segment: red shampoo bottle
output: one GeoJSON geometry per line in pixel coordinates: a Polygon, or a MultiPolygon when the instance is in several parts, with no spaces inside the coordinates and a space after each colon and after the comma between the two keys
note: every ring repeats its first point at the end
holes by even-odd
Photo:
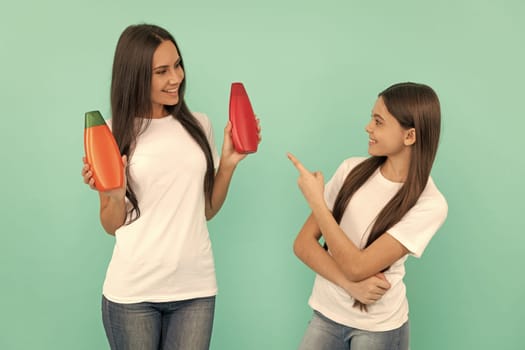
{"type": "Polygon", "coordinates": [[[229,119],[232,124],[232,139],[235,150],[240,153],[253,153],[257,151],[259,139],[258,138],[257,124],[253,110],[249,99],[243,84],[239,82],[234,82],[231,86],[229,109],[229,119]]]}

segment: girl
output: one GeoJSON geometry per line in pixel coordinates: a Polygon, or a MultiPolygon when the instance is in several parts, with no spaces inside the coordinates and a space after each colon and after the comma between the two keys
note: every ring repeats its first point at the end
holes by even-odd
{"type": "MultiPolygon", "coordinates": [[[[117,238],[103,288],[102,309],[105,331],[112,349],[209,349],[217,289],[213,256],[206,221],[214,217],[223,205],[235,167],[245,156],[234,151],[230,135],[231,124],[226,125],[220,164],[216,172],[217,155],[210,122],[204,114],[190,112],[184,100],[185,80],[184,66],[176,41],[166,30],[154,25],[133,25],[124,30],[118,42],[114,58],[111,89],[112,130],[123,158],[127,183],[120,189],[100,193],[100,220],[105,230],[117,238]]],[[[82,171],[84,182],[94,188],[94,180],[89,165],[85,164],[82,171]]]]}
{"type": "Polygon", "coordinates": [[[446,201],[430,177],[431,168],[437,151],[440,131],[440,105],[436,93],[426,85],[411,83],[400,83],[392,86],[380,93],[373,108],[371,120],[366,127],[369,138],[369,158],[351,158],[344,161],[324,188],[323,175],[319,172],[310,173],[293,155],[287,154],[300,173],[298,184],[312,212],[295,240],[294,253],[317,274],[309,304],[315,311],[299,349],[365,349],[370,350],[409,349],[408,305],[403,277],[405,273],[404,264],[408,254],[420,257],[432,237],[446,219],[448,209],[446,201]],[[348,281],[361,281],[382,271],[390,284],[388,291],[375,290],[375,297],[366,299],[350,295],[345,287],[348,281]],[[328,250],[324,250],[318,241],[322,235],[328,250]]]}

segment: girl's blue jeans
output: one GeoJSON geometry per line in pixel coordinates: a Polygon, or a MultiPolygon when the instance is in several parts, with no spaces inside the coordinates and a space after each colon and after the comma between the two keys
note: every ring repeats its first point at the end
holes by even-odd
{"type": "Polygon", "coordinates": [[[398,329],[388,331],[376,332],[366,331],[345,326],[335,322],[329,319],[315,310],[301,344],[298,350],[409,350],[409,323],[408,321],[398,329]]]}

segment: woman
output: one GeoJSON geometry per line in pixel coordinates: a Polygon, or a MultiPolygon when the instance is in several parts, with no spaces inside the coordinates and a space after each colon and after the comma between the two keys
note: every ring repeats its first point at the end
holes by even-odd
{"type": "MultiPolygon", "coordinates": [[[[210,122],[204,114],[190,112],[184,100],[185,79],[183,62],[177,45],[172,35],[162,28],[152,25],[133,25],[124,30],[118,42],[114,58],[111,89],[112,130],[123,157],[127,181],[122,188],[100,193],[100,220],[105,230],[116,237],[115,247],[104,282],[102,308],[105,331],[112,349],[209,349],[217,289],[213,257],[206,221],[214,217],[224,202],[233,173],[237,165],[245,156],[234,151],[231,140],[231,124],[224,129],[224,142],[218,170],[214,171],[218,158],[210,122]]],[[[89,165],[85,164],[82,173],[85,182],[94,188],[94,181],[89,165]]]]}
{"type": "Polygon", "coordinates": [[[408,254],[420,257],[432,237],[445,220],[448,209],[446,201],[430,177],[431,168],[437,151],[440,131],[440,105],[436,93],[426,85],[411,83],[400,83],[392,86],[380,93],[373,108],[371,120],[366,127],[369,138],[368,150],[370,158],[352,158],[344,160],[324,189],[324,180],[321,172],[310,173],[292,154],[288,155],[300,173],[298,184],[312,211],[297,237],[293,247],[296,255],[317,274],[309,304],[315,311],[299,349],[365,349],[369,350],[392,349],[409,349],[408,305],[403,277],[405,273],[404,264],[408,254]],[[361,281],[382,272],[390,284],[390,288],[382,294],[376,290],[375,296],[366,300],[350,296],[343,283],[361,281]],[[317,243],[322,235],[328,251],[317,243]]]}

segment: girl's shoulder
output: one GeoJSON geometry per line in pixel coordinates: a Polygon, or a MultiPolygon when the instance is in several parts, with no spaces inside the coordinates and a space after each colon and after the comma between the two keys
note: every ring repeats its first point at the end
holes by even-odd
{"type": "Polygon", "coordinates": [[[433,211],[437,214],[441,216],[446,217],[448,210],[448,204],[446,199],[444,195],[440,191],[436,185],[431,177],[429,177],[427,184],[425,188],[421,194],[415,206],[423,207],[433,211]]]}
{"type": "Polygon", "coordinates": [[[354,168],[361,163],[367,159],[366,157],[351,157],[344,160],[343,161],[340,165],[338,170],[344,172],[344,173],[348,173],[354,168]]]}
{"type": "Polygon", "coordinates": [[[355,167],[366,159],[365,157],[352,157],[344,160],[340,163],[338,167],[335,171],[332,176],[332,182],[342,184],[342,183],[347,176],[355,167]]]}

